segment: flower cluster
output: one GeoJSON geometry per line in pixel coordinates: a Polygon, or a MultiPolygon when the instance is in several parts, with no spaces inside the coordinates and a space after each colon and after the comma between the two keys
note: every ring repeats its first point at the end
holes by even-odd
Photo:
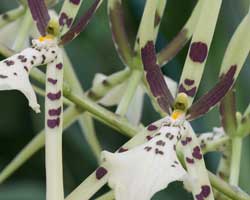
{"type": "Polygon", "coordinates": [[[100,161],[100,166],[77,188],[68,196],[66,200],[90,199],[106,182],[112,190],[99,199],[136,200],[149,200],[158,192],[164,189],[171,183],[177,181],[183,182],[185,190],[192,193],[194,200],[211,200],[225,198],[245,200],[249,199],[249,195],[239,190],[235,191],[231,185],[238,186],[240,160],[242,140],[250,131],[250,106],[243,115],[236,112],[234,85],[250,50],[250,46],[245,41],[250,39],[250,11],[246,16],[236,30],[228,46],[223,59],[218,82],[209,91],[194,102],[201,80],[213,37],[221,6],[223,0],[198,1],[192,14],[183,28],[175,38],[164,48],[160,52],[156,52],[155,43],[166,4],[166,0],[146,1],[144,11],[135,41],[134,48],[131,47],[126,30],[121,0],[108,0],[108,12],[111,30],[115,47],[126,69],[109,76],[97,73],[89,90],[84,93],[67,56],[63,49],[64,45],[74,40],[86,26],[102,2],[102,0],[94,0],[91,6],[74,26],[74,21],[83,0],[65,0],[58,16],[53,10],[48,10],[47,5],[54,5],[55,1],[34,0],[20,1],[21,5],[18,9],[6,14],[12,22],[6,25],[5,21],[0,21],[0,25],[5,26],[0,32],[4,37],[15,31],[20,22],[16,17],[24,14],[25,23],[29,23],[32,18],[36,26],[32,25],[31,30],[25,29],[26,35],[15,41],[8,38],[0,48],[8,57],[0,62],[0,90],[18,90],[24,94],[29,101],[29,105],[35,112],[40,113],[40,107],[37,100],[35,91],[45,96],[45,131],[32,140],[0,174],[0,183],[8,177],[45,143],[46,151],[46,200],[64,200],[64,194],[62,155],[62,137],[63,129],[82,117],[80,122],[83,127],[88,142],[100,161]],[[102,151],[95,134],[92,117],[87,114],[81,114],[85,111],[91,113],[94,117],[132,138],[114,153],[102,151]],[[219,104],[222,128],[213,128],[213,131],[196,136],[190,122],[204,115],[219,104]],[[172,59],[191,38],[191,41],[181,76],[180,81],[176,82],[162,73],[161,67],[172,59]],[[144,95],[148,95],[156,111],[162,115],[161,119],[144,127],[141,123],[144,95]],[[217,151],[223,153],[216,175],[207,171],[203,154],[210,151],[217,151]],[[41,65],[46,65],[46,76],[39,70],[32,77],[45,84],[46,88],[45,92],[34,88],[29,80],[29,76],[36,67],[41,65]],[[113,106],[117,106],[116,113],[112,112],[102,106],[113,106]],[[63,75],[64,70],[70,79],[67,83],[63,75]],[[65,111],[63,104],[69,106],[65,111]],[[29,37],[33,38],[29,46],[29,37]]]}

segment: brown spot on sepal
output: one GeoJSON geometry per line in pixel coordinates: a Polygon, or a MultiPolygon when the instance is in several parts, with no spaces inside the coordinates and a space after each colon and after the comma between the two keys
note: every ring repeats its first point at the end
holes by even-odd
{"type": "Polygon", "coordinates": [[[207,44],[202,42],[193,42],[191,45],[189,53],[189,56],[192,61],[195,62],[203,63],[205,60],[207,56],[208,50],[207,44]]]}
{"type": "Polygon", "coordinates": [[[96,179],[100,180],[102,178],[108,173],[107,169],[103,167],[99,167],[96,171],[96,179]]]}
{"type": "Polygon", "coordinates": [[[158,12],[157,10],[155,13],[154,27],[157,27],[159,24],[161,20],[161,17],[159,13],[158,12]]]}
{"type": "Polygon", "coordinates": [[[191,97],[194,97],[196,93],[196,89],[198,88],[194,87],[193,87],[189,89],[186,89],[183,85],[182,83],[179,87],[179,93],[183,93],[182,92],[186,94],[191,97]]]}
{"type": "Polygon", "coordinates": [[[237,66],[236,65],[232,65],[225,75],[224,73],[221,77],[219,82],[208,92],[204,95],[190,107],[187,113],[187,119],[190,120],[197,118],[206,113],[216,105],[226,94],[231,88],[233,86],[235,79],[234,81],[234,76],[236,72],[237,68],[237,66]]]}

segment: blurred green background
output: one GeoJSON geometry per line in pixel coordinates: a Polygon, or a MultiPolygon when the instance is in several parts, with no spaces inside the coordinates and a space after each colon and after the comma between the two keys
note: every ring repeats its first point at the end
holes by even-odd
{"type": "MultiPolygon", "coordinates": [[[[65,47],[73,63],[78,76],[85,90],[91,87],[91,82],[96,72],[103,73],[108,75],[124,68],[115,51],[111,37],[106,9],[107,2],[105,0],[94,18],[83,33],[75,40],[65,47]]],[[[37,115],[29,108],[26,100],[22,94],[13,91],[9,92],[0,91],[0,170],[4,168],[19,151],[35,136],[37,132],[43,128],[43,120],[44,112],[37,115]]],[[[220,65],[227,45],[236,27],[247,12],[248,6],[248,0],[228,0],[223,2],[220,14],[212,44],[198,96],[200,96],[214,85],[217,79],[220,65]]],[[[65,193],[68,194],[86,178],[97,166],[94,156],[85,140],[79,127],[76,123],[65,132],[63,139],[63,150],[65,193]]],[[[45,176],[44,149],[37,153],[4,183],[0,185],[0,200],[41,200],[45,199],[45,176]]],[[[189,16],[196,3],[196,0],[168,0],[157,43],[158,50],[168,43],[181,28],[189,16]]],[[[134,42],[134,40],[142,12],[145,0],[124,0],[123,2],[126,15],[126,25],[131,41],[134,42]]],[[[103,149],[113,151],[129,139],[120,135],[110,128],[96,121],[95,120],[96,130],[103,149]]],[[[244,111],[250,100],[249,80],[250,72],[250,63],[248,58],[236,84],[237,92],[237,106],[239,111],[244,111]]],[[[250,191],[249,177],[250,157],[250,141],[249,137],[245,139],[243,149],[240,182],[240,186],[249,193],[250,191]]],[[[213,126],[220,126],[218,111],[219,110],[215,109],[200,119],[192,123],[197,133],[210,131],[213,126]]],[[[187,51],[187,45],[173,60],[164,67],[163,72],[175,80],[179,80],[187,51]]],[[[191,195],[186,193],[182,188],[180,183],[175,183],[155,196],[153,200],[174,199],[192,199],[191,195]]],[[[142,121],[145,125],[159,118],[152,108],[148,99],[146,97],[145,101],[142,121]]],[[[219,154],[214,153],[210,153],[206,158],[209,170],[215,171],[218,163],[219,154]]],[[[0,14],[17,6],[15,1],[5,0],[1,0],[0,7],[0,14]]],[[[84,0],[81,10],[81,13],[90,6],[91,0],[84,0]]],[[[99,195],[108,190],[106,185],[98,194],[99,195]]],[[[39,102],[42,108],[43,102],[43,98],[39,97],[39,102]]],[[[58,11],[61,5],[61,2],[54,8],[58,11]]]]}

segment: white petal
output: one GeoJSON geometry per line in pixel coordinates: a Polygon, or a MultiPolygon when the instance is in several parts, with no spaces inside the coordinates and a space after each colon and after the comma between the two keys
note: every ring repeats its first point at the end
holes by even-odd
{"type": "Polygon", "coordinates": [[[148,142],[126,152],[120,153],[114,153],[103,152],[103,158],[106,162],[109,170],[109,178],[108,182],[110,187],[114,189],[116,200],[150,200],[155,193],[167,187],[169,183],[178,180],[183,180],[186,175],[186,172],[178,161],[174,147],[177,142],[176,136],[180,129],[177,127],[162,127],[159,132],[162,134],[155,136],[148,142]],[[170,140],[165,134],[170,133],[175,136],[170,140]],[[159,141],[166,144],[164,145],[159,145],[159,141]],[[146,149],[150,147],[150,151],[146,149]],[[163,153],[155,153],[160,151],[163,153]]]}
{"type": "Polygon", "coordinates": [[[174,96],[175,96],[177,92],[177,83],[175,81],[168,77],[164,75],[165,82],[166,82],[169,89],[173,97],[174,96]]]}
{"type": "Polygon", "coordinates": [[[144,89],[139,85],[137,88],[136,92],[130,104],[127,112],[126,115],[128,119],[132,124],[137,125],[140,123],[142,111],[143,109],[144,89]]]}
{"type": "MultiPolygon", "coordinates": [[[[113,88],[102,98],[98,101],[101,104],[105,106],[111,106],[118,105],[121,100],[122,96],[127,84],[126,85],[126,82],[123,83],[118,85],[113,88]]],[[[100,83],[107,78],[107,76],[103,74],[97,73],[94,78],[93,82],[93,86],[100,83]]]]}
{"type": "Polygon", "coordinates": [[[6,25],[2,28],[0,30],[0,43],[1,43],[10,48],[12,47],[17,36],[18,31],[20,27],[20,24],[22,20],[21,20],[22,18],[19,19],[14,21],[6,25]]]}
{"type": "Polygon", "coordinates": [[[55,41],[43,42],[39,42],[38,40],[34,40],[35,48],[28,48],[24,50],[20,53],[12,56],[0,62],[0,90],[19,90],[25,95],[29,102],[30,107],[37,112],[40,112],[39,105],[37,102],[36,96],[34,91],[29,80],[29,73],[32,67],[48,63],[55,59],[58,49],[56,45],[55,41]]]}

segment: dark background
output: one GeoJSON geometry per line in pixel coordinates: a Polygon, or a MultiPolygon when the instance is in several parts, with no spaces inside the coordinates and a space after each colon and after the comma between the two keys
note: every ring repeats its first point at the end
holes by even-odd
{"type": "MultiPolygon", "coordinates": [[[[73,63],[78,76],[85,90],[91,87],[91,82],[96,72],[103,73],[108,75],[124,68],[116,53],[112,43],[106,10],[106,2],[105,0],[98,12],[85,31],[75,40],[65,47],[73,63]]],[[[0,91],[0,170],[4,168],[11,160],[43,127],[43,121],[44,111],[37,116],[28,106],[27,101],[23,95],[18,92],[12,91],[10,92],[0,91]]],[[[215,83],[217,79],[220,65],[227,45],[234,31],[241,20],[247,12],[248,6],[248,0],[228,0],[223,2],[222,7],[214,36],[205,71],[198,94],[199,97],[211,88],[215,83]]],[[[0,200],[40,200],[45,199],[45,174],[44,149],[38,152],[4,183],[0,185],[0,200]]],[[[63,146],[64,168],[65,191],[66,195],[82,182],[97,166],[97,164],[92,153],[81,132],[79,127],[76,123],[65,132],[63,139],[63,146]]],[[[195,5],[196,1],[192,0],[168,0],[157,43],[158,50],[170,41],[181,28],[186,21],[195,5]]],[[[126,15],[126,25],[131,41],[133,43],[142,12],[145,0],[124,0],[124,7],[126,15]]],[[[100,123],[95,121],[97,134],[103,148],[107,150],[113,151],[129,139],[118,134],[110,128],[100,123]]],[[[249,67],[250,63],[248,58],[236,84],[237,92],[237,109],[242,112],[246,107],[250,101],[249,82],[250,71],[249,67]]],[[[240,186],[250,193],[249,178],[250,156],[250,142],[249,137],[244,140],[240,180],[240,186]]],[[[198,132],[203,132],[210,131],[213,126],[220,126],[218,111],[219,110],[215,109],[200,119],[193,122],[194,129],[198,132]]],[[[179,80],[187,51],[187,46],[178,54],[179,55],[163,68],[164,73],[176,80],[179,80]]],[[[180,183],[175,183],[155,196],[153,200],[174,199],[192,199],[191,194],[187,195],[182,188],[180,183]]],[[[144,106],[143,117],[142,121],[145,125],[159,118],[152,108],[147,97],[144,106]]],[[[215,172],[218,162],[219,154],[211,153],[206,157],[209,169],[215,172]]],[[[1,0],[0,5],[0,13],[16,7],[17,2],[8,0],[1,0]]],[[[88,8],[91,2],[90,0],[84,0],[82,5],[81,12],[88,8]]],[[[39,102],[43,107],[43,98],[39,97],[39,102]]],[[[57,11],[59,10],[61,3],[56,6],[57,11]]],[[[103,193],[107,188],[106,186],[99,194],[103,193]]]]}

